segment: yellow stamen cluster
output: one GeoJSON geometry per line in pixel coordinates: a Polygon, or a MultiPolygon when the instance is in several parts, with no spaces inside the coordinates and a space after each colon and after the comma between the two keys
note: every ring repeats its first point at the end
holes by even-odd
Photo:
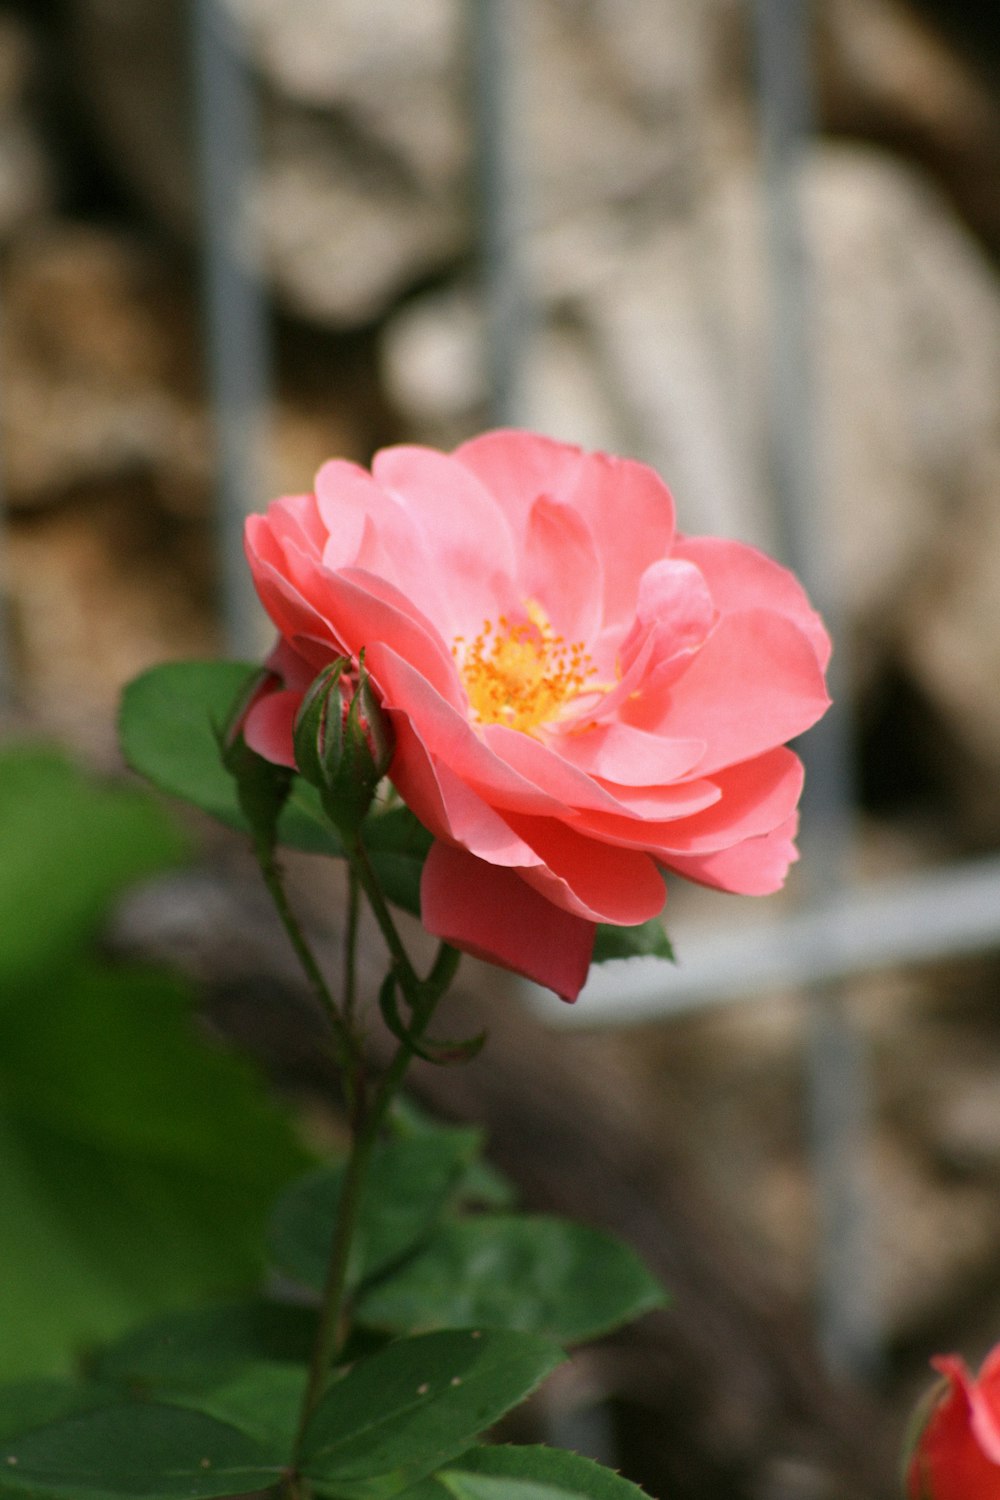
{"type": "Polygon", "coordinates": [[[541,725],[561,717],[563,709],[577,697],[596,670],[582,642],[567,643],[562,636],[555,634],[543,610],[532,600],[526,604],[527,620],[513,623],[505,616],[499,616],[496,626],[488,619],[471,644],[459,635],[452,649],[459,667],[474,718],[482,725],[499,724],[530,734],[541,725]]]}

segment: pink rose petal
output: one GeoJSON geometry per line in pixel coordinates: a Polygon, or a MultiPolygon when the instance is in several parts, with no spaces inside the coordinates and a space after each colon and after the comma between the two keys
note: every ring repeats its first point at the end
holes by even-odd
{"type": "Polygon", "coordinates": [[[582,985],[595,921],[636,924],[659,912],[665,898],[661,867],[720,889],[760,894],[779,888],[792,861],[802,768],[784,744],[813,724],[829,704],[823,676],[830,641],[799,585],[789,572],[743,543],[677,536],[671,494],[651,468],[523,432],[498,430],[464,444],[451,455],[402,446],[377,454],[370,473],[340,460],[323,465],[313,495],[287,497],[248,522],[245,547],[258,591],[281,636],[271,662],[279,687],[252,706],[245,733],[262,754],[288,765],[295,707],[313,675],[337,655],[361,656],[396,738],[389,774],[401,796],[437,839],[425,873],[425,922],[442,936],[571,994],[582,985]]]}
{"type": "Polygon", "coordinates": [[[423,922],[429,932],[457,948],[508,969],[549,988],[568,1001],[575,1000],[587,977],[596,929],[594,924],[560,909],[533,890],[511,870],[497,867],[461,850],[439,842],[432,846],[421,876],[421,906],[423,922]]]}

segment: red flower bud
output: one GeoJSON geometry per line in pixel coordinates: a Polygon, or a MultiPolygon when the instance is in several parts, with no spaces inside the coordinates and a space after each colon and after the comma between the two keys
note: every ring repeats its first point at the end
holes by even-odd
{"type": "Polygon", "coordinates": [[[929,1409],[906,1465],[905,1478],[907,1500],[1000,1500],[1000,1344],[985,1359],[978,1377],[973,1378],[962,1360],[953,1355],[936,1357],[932,1363],[945,1379],[929,1397],[929,1409]]]}

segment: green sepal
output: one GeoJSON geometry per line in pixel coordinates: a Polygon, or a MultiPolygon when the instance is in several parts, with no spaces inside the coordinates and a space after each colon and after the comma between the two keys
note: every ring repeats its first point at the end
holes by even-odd
{"type": "Polygon", "coordinates": [[[293,732],[296,765],[304,778],[322,792],[327,788],[342,759],[344,739],[344,700],[340,684],[342,678],[352,665],[348,657],[339,657],[322,670],[313,681],[303,697],[296,716],[293,732]]]}
{"type": "Polygon", "coordinates": [[[345,697],[342,682],[352,669],[351,661],[340,656],[318,675],[303,698],[293,729],[296,763],[303,777],[319,789],[326,814],[345,840],[354,837],[369,811],[377,788],[392,759],[393,739],[391,729],[372,691],[362,652],[349,701],[345,697]]]}
{"type": "Polygon", "coordinates": [[[222,762],[235,781],[239,806],[262,853],[266,856],[272,855],[277,840],[279,820],[290,794],[295,774],[290,768],[266,760],[250,748],[243,737],[242,724],[249,706],[272,674],[264,670],[242,688],[226,724],[215,731],[222,762]]]}

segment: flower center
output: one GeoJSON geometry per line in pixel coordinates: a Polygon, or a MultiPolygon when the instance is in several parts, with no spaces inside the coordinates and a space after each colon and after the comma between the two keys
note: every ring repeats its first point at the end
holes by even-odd
{"type": "Polygon", "coordinates": [[[554,633],[543,609],[534,601],[526,601],[526,621],[515,623],[500,615],[495,627],[490,619],[470,644],[460,635],[451,648],[459,667],[474,718],[481,724],[500,724],[530,734],[539,726],[560,717],[564,708],[576,698],[596,670],[582,642],[567,643],[563,637],[554,633]]]}

